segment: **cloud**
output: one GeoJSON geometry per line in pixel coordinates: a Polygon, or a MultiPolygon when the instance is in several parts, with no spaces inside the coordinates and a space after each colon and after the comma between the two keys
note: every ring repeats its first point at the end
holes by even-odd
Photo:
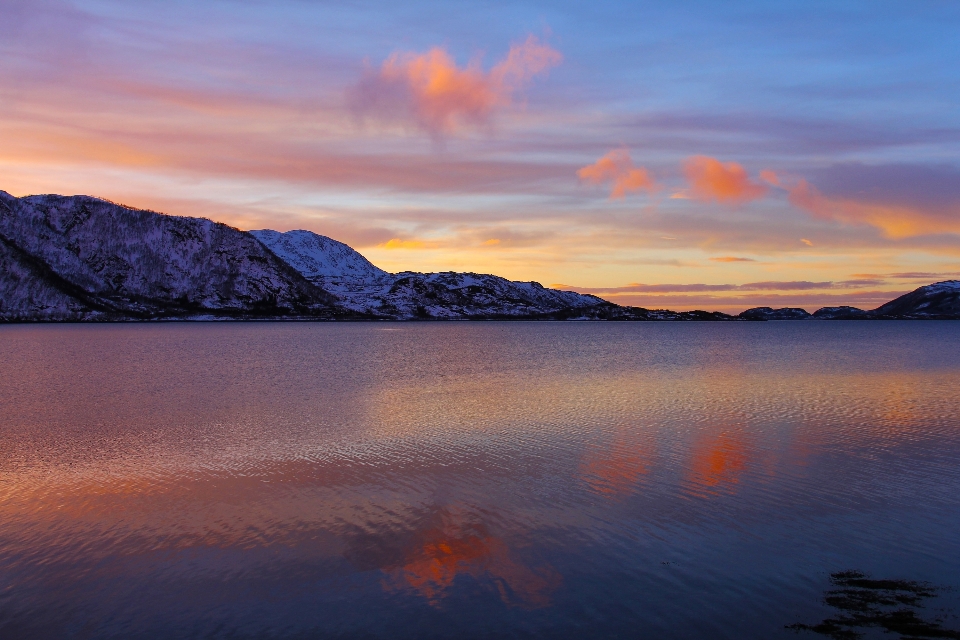
{"type": "Polygon", "coordinates": [[[766,169],[761,171],[759,175],[762,180],[773,186],[781,187],[781,182],[780,178],[777,173],[768,169],[766,169]]]}
{"type": "Polygon", "coordinates": [[[902,122],[896,127],[862,118],[827,119],[814,112],[793,116],[770,115],[754,111],[746,111],[735,114],[720,114],[713,111],[672,111],[666,112],[646,112],[642,115],[624,115],[612,119],[611,125],[621,132],[628,132],[639,143],[662,149],[689,153],[702,152],[706,144],[716,153],[750,153],[768,155],[794,154],[827,157],[895,148],[915,148],[920,145],[954,143],[960,140],[960,126],[919,126],[914,122],[902,122]]]}
{"type": "Polygon", "coordinates": [[[956,278],[956,277],[960,276],[960,273],[952,273],[948,272],[944,273],[932,272],[906,272],[904,273],[897,273],[891,274],[887,277],[899,279],[915,279],[928,280],[956,278]]]}
{"type": "Polygon", "coordinates": [[[623,198],[627,192],[642,190],[651,191],[657,187],[646,169],[642,167],[635,167],[627,149],[616,149],[609,152],[592,164],[578,170],[577,175],[583,181],[593,184],[612,183],[610,198],[615,199],[623,198]]]}
{"type": "Polygon", "coordinates": [[[512,105],[515,93],[535,77],[563,61],[560,53],[531,34],[524,43],[512,45],[505,59],[485,73],[477,59],[462,69],[445,49],[436,46],[425,53],[393,53],[377,71],[368,71],[351,93],[351,104],[358,113],[387,120],[398,120],[411,122],[434,135],[450,134],[465,127],[487,124],[497,109],[512,105]]]}
{"type": "Polygon", "coordinates": [[[880,229],[887,238],[898,240],[914,236],[954,233],[960,231],[960,171],[949,167],[897,165],[869,166],[856,163],[835,165],[816,173],[817,187],[802,178],[789,187],[789,201],[817,218],[854,225],[866,224],[880,229]]]}
{"type": "Polygon", "coordinates": [[[738,204],[761,198],[767,193],[767,187],[751,181],[743,167],[735,162],[724,163],[714,158],[703,156],[693,156],[684,163],[684,171],[694,198],[704,201],[714,201],[732,204],[738,204]]]}
{"type": "Polygon", "coordinates": [[[379,248],[391,250],[398,249],[412,250],[421,249],[432,249],[438,247],[440,243],[433,241],[429,241],[410,239],[392,238],[386,242],[378,245],[379,248]]]}
{"type": "Polygon", "coordinates": [[[555,288],[564,288],[582,293],[597,294],[652,293],[693,293],[739,291],[800,291],[842,289],[870,286],[874,286],[878,282],[869,280],[855,280],[842,282],[826,281],[822,282],[800,281],[764,281],[741,284],[649,284],[633,283],[625,286],[617,287],[586,288],[560,284],[550,285],[555,288]]]}
{"type": "Polygon", "coordinates": [[[900,206],[877,204],[850,199],[827,197],[805,179],[801,179],[789,190],[789,199],[791,203],[818,218],[837,221],[846,224],[868,224],[881,230],[886,237],[893,239],[901,239],[919,235],[943,233],[960,229],[960,224],[936,219],[925,212],[900,206]]]}
{"type": "Polygon", "coordinates": [[[743,257],[727,256],[721,257],[713,257],[708,259],[711,261],[725,263],[748,262],[756,262],[756,260],[748,258],[743,257]]]}

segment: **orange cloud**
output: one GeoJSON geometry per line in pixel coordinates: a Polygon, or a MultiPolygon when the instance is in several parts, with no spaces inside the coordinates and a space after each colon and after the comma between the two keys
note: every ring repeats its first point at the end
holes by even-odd
{"type": "Polygon", "coordinates": [[[479,125],[488,122],[495,109],[510,105],[516,92],[535,76],[560,63],[563,55],[531,34],[523,44],[514,44],[506,57],[488,72],[483,71],[478,60],[461,69],[446,50],[436,47],[425,53],[395,53],[385,61],[379,71],[364,78],[356,90],[353,101],[361,112],[395,118],[399,115],[412,119],[421,127],[434,134],[452,133],[465,125],[479,125]]]}
{"type": "Polygon", "coordinates": [[[578,170],[577,174],[580,179],[592,184],[600,184],[606,182],[612,182],[610,197],[616,199],[623,198],[627,192],[642,190],[652,191],[656,186],[646,169],[642,167],[638,168],[634,166],[628,151],[624,149],[616,149],[607,153],[593,164],[584,167],[578,170]]]}
{"type": "Polygon", "coordinates": [[[693,156],[684,163],[684,170],[694,198],[704,201],[714,201],[732,204],[737,204],[761,198],[767,193],[767,187],[751,181],[743,167],[735,162],[724,163],[714,158],[703,156],[693,156]]]}
{"type": "Polygon", "coordinates": [[[725,256],[721,257],[712,257],[708,259],[711,261],[725,263],[748,262],[755,262],[755,260],[750,258],[731,256],[725,256]]]}
{"type": "Polygon", "coordinates": [[[408,240],[397,238],[393,238],[376,246],[380,248],[387,249],[429,249],[438,247],[438,243],[429,241],[415,240],[408,240]]]}
{"type": "Polygon", "coordinates": [[[827,197],[805,180],[801,179],[789,191],[789,199],[792,204],[807,211],[818,218],[832,220],[850,224],[868,224],[881,230],[889,239],[900,239],[925,234],[960,231],[960,224],[908,207],[875,203],[859,202],[851,199],[827,197]]]}
{"type": "Polygon", "coordinates": [[[778,174],[771,170],[767,169],[768,170],[762,170],[759,175],[762,180],[773,186],[781,186],[781,181],[778,174]]]}

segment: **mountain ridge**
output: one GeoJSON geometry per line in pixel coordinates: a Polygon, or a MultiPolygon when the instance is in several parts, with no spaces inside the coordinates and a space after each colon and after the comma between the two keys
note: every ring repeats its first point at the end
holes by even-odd
{"type": "Polygon", "coordinates": [[[109,321],[188,319],[389,320],[433,319],[672,320],[724,320],[960,318],[960,281],[947,281],[922,287],[869,312],[851,307],[823,308],[811,315],[802,309],[758,307],[733,316],[718,312],[653,310],[618,305],[595,296],[547,288],[536,282],[519,282],[488,274],[448,272],[386,272],[344,243],[309,231],[241,230],[203,218],[173,216],[131,207],[88,196],[35,195],[18,198],[0,190],[0,322],[109,321]]]}

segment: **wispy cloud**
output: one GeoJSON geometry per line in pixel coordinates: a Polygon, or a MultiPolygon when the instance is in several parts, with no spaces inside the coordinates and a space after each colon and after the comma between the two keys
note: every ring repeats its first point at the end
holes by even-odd
{"type": "Polygon", "coordinates": [[[442,244],[437,241],[414,239],[391,238],[391,239],[377,246],[382,249],[393,250],[399,249],[408,250],[436,249],[442,244]]]}
{"type": "Polygon", "coordinates": [[[531,34],[523,43],[513,45],[506,57],[488,71],[484,71],[478,59],[461,68],[445,49],[436,47],[424,53],[403,52],[391,55],[378,70],[369,70],[350,94],[351,102],[358,113],[390,121],[408,121],[434,135],[450,134],[465,127],[487,124],[496,110],[512,104],[516,93],[534,77],[559,64],[563,60],[560,53],[531,34]]]}
{"type": "Polygon", "coordinates": [[[826,192],[806,179],[795,180],[789,188],[789,202],[818,218],[854,225],[870,225],[881,230],[886,237],[897,240],[917,236],[956,233],[960,232],[960,172],[953,168],[940,166],[931,167],[902,165],[870,166],[854,163],[828,167],[816,173],[816,183],[824,186],[826,192]]]}
{"type": "Polygon", "coordinates": [[[609,152],[592,164],[579,169],[577,174],[580,179],[591,184],[611,183],[610,199],[621,199],[629,192],[644,190],[649,191],[654,190],[656,186],[647,169],[642,167],[635,167],[628,151],[624,149],[616,149],[609,152]]]}
{"type": "Polygon", "coordinates": [[[869,280],[850,280],[837,282],[833,281],[816,282],[808,281],[765,281],[740,284],[647,284],[635,283],[619,287],[603,287],[595,288],[575,287],[567,285],[553,285],[558,288],[567,287],[582,293],[601,294],[645,293],[693,293],[739,291],[803,291],[841,289],[875,286],[883,281],[869,280]]]}
{"type": "Polygon", "coordinates": [[[723,256],[721,257],[712,257],[708,259],[711,261],[725,263],[752,262],[756,262],[756,260],[749,258],[744,257],[728,256],[723,256]]]}

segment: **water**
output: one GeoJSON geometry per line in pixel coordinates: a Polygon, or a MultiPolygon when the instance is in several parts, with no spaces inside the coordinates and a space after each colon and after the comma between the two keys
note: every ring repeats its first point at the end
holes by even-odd
{"type": "Polygon", "coordinates": [[[799,638],[788,624],[814,624],[836,613],[822,601],[832,572],[856,569],[874,577],[926,581],[944,588],[919,611],[955,630],[960,622],[960,322],[770,322],[766,323],[455,323],[365,324],[259,323],[0,327],[0,638],[799,638]]]}

